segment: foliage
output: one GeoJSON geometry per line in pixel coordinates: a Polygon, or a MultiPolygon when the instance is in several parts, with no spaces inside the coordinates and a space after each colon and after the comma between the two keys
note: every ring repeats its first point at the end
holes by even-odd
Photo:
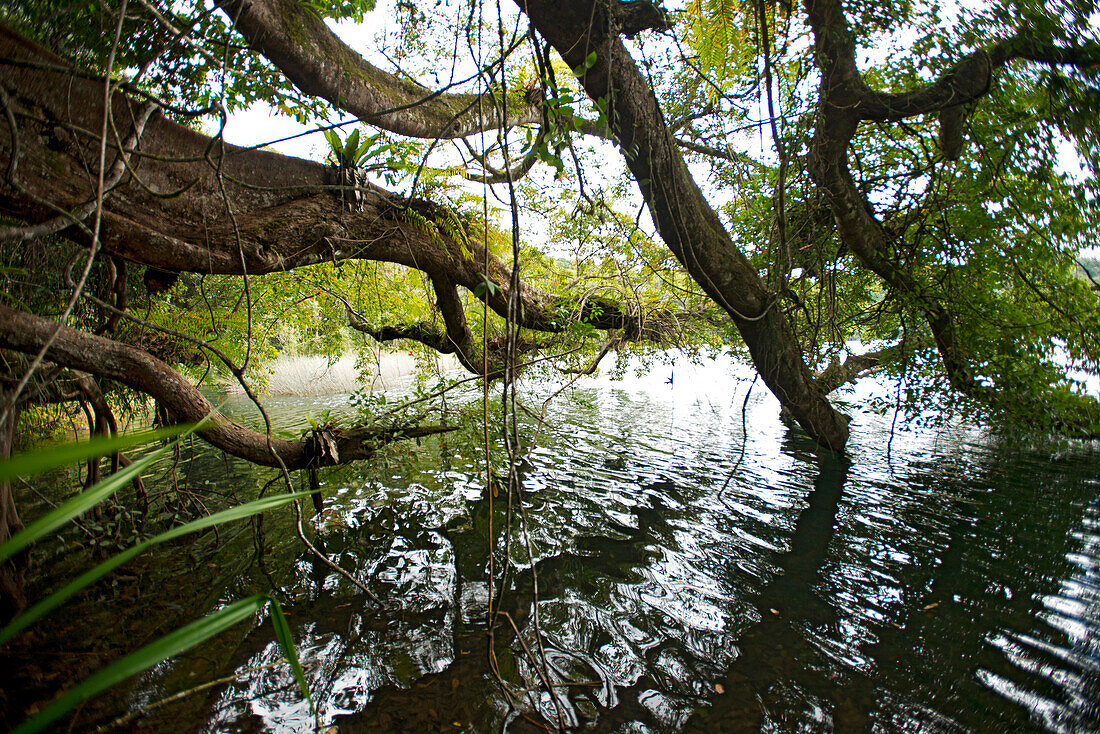
{"type": "MultiPolygon", "coordinates": [[[[40,731],[77,706],[136,674],[185,651],[269,607],[277,639],[289,661],[303,696],[310,698],[304,673],[298,661],[289,626],[277,600],[266,594],[259,594],[226,606],[202,619],[196,620],[125,656],[80,683],[13,730],[22,734],[40,731]]],[[[265,498],[227,509],[171,529],[120,552],[41,600],[0,630],[0,646],[79,592],[155,545],[201,530],[271,510],[307,496],[306,492],[265,498]]],[[[0,545],[0,563],[7,561],[34,543],[42,541],[70,521],[108,499],[175,446],[175,442],[166,444],[50,511],[0,545]]],[[[193,431],[194,426],[179,426],[152,432],[66,444],[25,454],[0,462],[0,478],[32,476],[71,462],[193,431]]]]}
{"type": "MultiPolygon", "coordinates": [[[[121,27],[121,37],[126,41],[117,49],[115,69],[148,69],[139,82],[140,89],[173,105],[170,113],[182,120],[243,110],[260,99],[299,119],[325,113],[327,106],[299,92],[260,55],[231,40],[233,35],[225,18],[206,3],[189,1],[169,4],[151,3],[164,22],[146,13],[128,14],[121,27]],[[221,42],[220,50],[211,45],[221,42]]],[[[0,7],[0,21],[76,63],[78,67],[105,73],[106,63],[114,35],[114,21],[99,4],[61,0],[22,0],[0,7]]],[[[345,13],[361,16],[367,2],[319,2],[318,7],[331,17],[345,17],[345,13]]]]}
{"type": "MultiPolygon", "coordinates": [[[[737,327],[779,313],[808,367],[819,371],[859,352],[879,353],[875,371],[896,377],[904,389],[883,410],[902,406],[911,417],[947,420],[960,414],[1028,434],[1100,435],[1095,383],[1100,377],[1100,274],[1080,278],[1078,266],[1094,264],[1100,220],[1100,68],[1014,61],[990,76],[987,90],[958,111],[965,151],[947,155],[941,114],[861,123],[838,162],[884,235],[881,256],[895,271],[894,281],[876,273],[838,230],[836,208],[811,174],[822,117],[823,54],[799,4],[758,0],[690,0],[676,13],[673,34],[640,36],[629,49],[653,87],[663,117],[719,216],[700,215],[708,231],[723,227],[762,283],[768,302],[764,315],[731,317],[706,295],[714,284],[692,276],[655,231],[638,191],[664,182],[633,181],[610,145],[614,95],[588,97],[578,80],[606,67],[607,57],[587,48],[566,65],[518,14],[493,14],[474,2],[395,3],[393,27],[356,40],[374,66],[420,97],[346,128],[343,96],[304,93],[245,41],[216,4],[198,0],[131,2],[123,15],[114,1],[22,0],[0,7],[0,19],[91,73],[128,79],[127,94],[159,98],[171,118],[211,134],[228,115],[261,102],[302,123],[328,143],[327,161],[360,188],[386,185],[385,237],[422,237],[448,266],[435,283],[425,269],[371,260],[374,240],[341,234],[342,221],[320,223],[328,250],[291,271],[252,275],[172,273],[161,288],[150,268],[98,258],[84,292],[67,310],[87,250],[58,236],[0,245],[0,287],[4,304],[124,343],[144,350],[205,385],[243,376],[262,393],[267,370],[280,355],[373,353],[375,342],[348,325],[352,313],[368,330],[430,333],[441,350],[456,346],[451,324],[466,319],[470,344],[498,355],[510,341],[501,303],[526,295],[547,314],[542,333],[528,338],[559,369],[580,372],[614,348],[619,373],[636,354],[647,367],[672,346],[688,351],[744,350],[737,327]],[[383,128],[385,117],[451,99],[438,139],[413,140],[383,128]],[[538,110],[523,126],[505,124],[452,141],[450,126],[495,105],[538,110]],[[445,324],[438,287],[457,273],[470,274],[454,301],[460,310],[445,324]],[[950,345],[932,328],[929,303],[945,312],[950,345]],[[475,255],[481,247],[498,260],[484,273],[475,255]],[[944,356],[958,358],[966,374],[948,375],[944,356]],[[113,324],[112,293],[129,316],[113,324]],[[597,326],[600,318],[618,309],[620,324],[597,326]],[[116,22],[121,41],[111,61],[116,22]]],[[[964,55],[1003,39],[1069,44],[1098,42],[1093,3],[1008,0],[959,8],[932,2],[844,3],[863,81],[885,94],[908,91],[951,72],[964,55]]],[[[23,729],[45,726],[79,702],[266,609],[304,695],[308,696],[285,619],[274,599],[261,593],[229,605],[121,659],[53,703],[23,729]]],[[[0,632],[1,643],[153,546],[298,500],[289,493],[194,514],[148,537],[134,529],[133,542],[52,593],[0,632]]],[[[164,447],[45,514],[0,548],[0,563],[113,497],[121,515],[137,511],[115,493],[166,451],[164,447]]],[[[412,400],[398,404],[365,388],[353,397],[355,429],[368,430],[416,423],[445,402],[450,378],[423,377],[412,400]]],[[[0,480],[169,437],[162,432],[94,440],[0,465],[0,480]]],[[[304,0],[300,5],[344,32],[374,12],[373,0],[304,0]]],[[[63,400],[49,390],[76,377],[44,368],[27,390],[37,401],[63,400]]],[[[352,428],[325,413],[310,417],[309,437],[352,428]]],[[[140,404],[140,395],[103,380],[110,405],[140,404]]],[[[3,376],[25,374],[28,357],[0,352],[3,376]]],[[[375,453],[376,462],[406,463],[413,448],[395,447],[375,453]]],[[[331,57],[334,75],[353,85],[356,76],[331,57]]],[[[325,196],[350,180],[310,184],[325,196]]],[[[294,190],[297,182],[273,182],[269,191],[294,190]]],[[[422,358],[427,347],[400,344],[422,358]]]]}
{"type": "MultiPolygon", "coordinates": [[[[961,347],[978,386],[963,402],[969,415],[983,414],[1024,432],[1061,431],[1091,436],[1100,426],[1100,410],[1080,376],[1100,374],[1097,297],[1089,282],[1074,277],[1077,259],[1087,257],[1100,224],[1095,159],[1097,77],[1094,69],[1078,71],[1018,64],[995,75],[988,98],[968,107],[965,132],[967,149],[959,162],[944,162],[936,140],[940,125],[935,117],[862,126],[852,146],[853,175],[895,243],[891,254],[920,290],[949,307],[961,347]],[[1081,174],[1069,162],[1079,152],[1081,174]]],[[[730,158],[709,158],[720,188],[732,194],[723,212],[735,240],[781,294],[811,362],[820,365],[851,350],[853,344],[900,346],[879,369],[907,377],[907,406],[914,415],[943,404],[942,397],[952,392],[936,356],[937,348],[916,299],[887,287],[846,249],[818,190],[806,175],[818,90],[805,77],[813,49],[802,28],[770,18],[772,56],[765,61],[759,41],[759,3],[693,3],[686,8],[689,43],[699,56],[696,68],[678,74],[668,92],[671,104],[697,110],[699,89],[708,89],[714,112],[692,121],[685,136],[709,146],[751,123],[767,105],[761,69],[766,62],[773,69],[780,140],[736,149],[730,158]],[[739,59],[708,47],[708,34],[758,34],[750,55],[739,59]],[[778,222],[779,168],[775,142],[787,157],[783,187],[784,231],[778,222]]],[[[867,54],[866,78],[886,90],[912,89],[947,71],[957,60],[959,43],[971,48],[1019,33],[1066,43],[1087,43],[1097,35],[1086,6],[1052,8],[1022,1],[965,11],[954,25],[943,20],[940,5],[859,5],[848,8],[858,44],[867,54]]],[[[780,4],[768,4],[769,12],[782,13],[780,4]]]]}

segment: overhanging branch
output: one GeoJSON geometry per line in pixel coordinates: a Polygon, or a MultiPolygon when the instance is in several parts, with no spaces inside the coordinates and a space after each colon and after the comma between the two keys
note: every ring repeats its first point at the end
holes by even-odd
{"type": "Polygon", "coordinates": [[[226,452],[260,465],[279,466],[280,462],[290,469],[298,469],[313,465],[329,465],[367,458],[384,444],[404,438],[412,438],[453,430],[447,426],[412,426],[353,428],[347,430],[327,429],[325,442],[309,437],[297,441],[271,437],[245,427],[222,416],[191,383],[165,363],[142,351],[116,341],[63,326],[59,328],[55,322],[0,305],[0,347],[28,354],[38,353],[56,330],[56,335],[46,354],[47,359],[62,366],[116,381],[156,398],[176,422],[193,423],[208,419],[198,432],[201,437],[226,452]]]}
{"type": "Polygon", "coordinates": [[[410,80],[378,69],[339,39],[307,4],[292,0],[219,0],[219,4],[252,48],[263,54],[305,94],[326,99],[335,107],[354,114],[364,122],[401,135],[428,139],[465,137],[481,131],[542,122],[540,104],[512,99],[507,102],[508,118],[502,119],[499,112],[505,106],[491,96],[433,91],[410,80]]]}
{"type": "MultiPolygon", "coordinates": [[[[407,198],[371,185],[361,190],[361,211],[349,212],[342,208],[328,166],[270,152],[237,148],[155,115],[148,123],[126,170],[141,171],[143,186],[124,175],[104,207],[101,240],[105,254],[174,272],[262,275],[326,261],[358,259],[401,264],[471,291],[488,281],[495,285],[482,296],[491,309],[503,317],[508,311],[511,270],[483,247],[458,214],[429,201],[407,198]],[[231,200],[236,221],[224,218],[223,195],[231,200]],[[154,192],[178,192],[169,198],[154,192]]],[[[95,80],[66,70],[59,58],[10,32],[0,28],[0,82],[13,100],[11,111],[20,132],[20,179],[25,192],[0,189],[0,213],[33,225],[51,218],[55,212],[40,202],[70,210],[91,198],[91,175],[82,167],[99,143],[92,131],[103,117],[102,86],[95,80]]],[[[627,314],[615,303],[591,301],[573,316],[563,315],[562,298],[524,284],[518,325],[537,331],[560,332],[576,317],[600,329],[619,329],[645,337],[654,336],[642,317],[627,314]]],[[[127,128],[143,107],[122,94],[116,94],[111,105],[116,128],[127,128]]],[[[0,134],[0,159],[13,153],[12,137],[0,134]]],[[[63,234],[82,244],[87,239],[70,229],[63,234]]]]}

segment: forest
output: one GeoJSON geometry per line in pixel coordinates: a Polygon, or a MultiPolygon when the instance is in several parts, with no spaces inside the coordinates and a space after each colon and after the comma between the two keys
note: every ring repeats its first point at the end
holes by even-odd
{"type": "MultiPolygon", "coordinates": [[[[871,0],[558,0],[435,0],[14,0],[0,9],[0,618],[0,655],[10,662],[0,719],[14,730],[172,730],[170,696],[203,680],[143,683],[198,656],[225,659],[200,674],[227,683],[258,648],[266,671],[285,661],[276,690],[308,713],[261,730],[745,730],[798,728],[760,701],[818,692],[802,677],[837,664],[820,708],[834,729],[902,730],[929,711],[978,730],[1018,720],[1052,732],[1100,724],[1094,677],[1100,619],[1085,613],[1086,638],[1068,645],[1082,678],[1058,691],[1058,718],[982,703],[983,720],[951,696],[889,708],[883,682],[858,665],[790,657],[791,672],[761,688],[745,660],[789,659],[769,648],[769,620],[805,631],[817,623],[784,618],[791,598],[817,598],[848,509],[895,506],[915,548],[897,554],[947,568],[963,552],[972,474],[999,476],[1001,512],[1020,521],[970,545],[1028,535],[1036,508],[1011,504],[1023,476],[1065,491],[1039,503],[1058,540],[1024,565],[1059,570],[1095,510],[1093,441],[1100,437],[1100,12],[1090,0],[878,3],[871,0]],[[774,556],[752,556],[749,587],[723,576],[714,595],[739,657],[688,649],[675,676],[642,653],[637,671],[611,670],[604,647],[568,647],[556,605],[594,584],[622,590],[678,564],[705,572],[749,532],[737,513],[759,501],[748,522],[793,511],[761,532],[774,556]],[[448,655],[409,671],[385,657],[361,669],[389,669],[344,706],[315,651],[327,623],[350,652],[434,593],[430,573],[405,597],[379,581],[394,551],[371,545],[382,517],[427,557],[446,548],[448,655]],[[633,464],[611,448],[588,475],[581,446],[564,438],[602,425],[604,449],[632,436],[654,457],[716,448],[719,472],[692,502],[679,497],[685,481],[645,470],[603,499],[600,476],[633,464]],[[292,357],[353,365],[358,380],[341,402],[288,412],[272,405],[280,366],[292,357]],[[41,662],[81,639],[112,605],[162,622],[95,647],[81,664],[41,662]],[[201,604],[190,593],[246,539],[258,563],[201,604]],[[702,557],[656,564],[653,553],[669,553],[710,522],[729,534],[702,557]],[[410,354],[420,370],[397,391],[372,389],[372,369],[410,354]],[[942,482],[943,522],[910,518],[910,493],[942,482]],[[301,132],[271,136],[265,126],[227,140],[242,114],[259,109],[301,132]],[[801,493],[775,501],[756,473],[789,475],[801,493]],[[536,491],[559,469],[569,490],[563,506],[536,491]],[[659,401],[684,389],[720,419],[659,401]],[[628,565],[592,581],[582,571],[591,557],[628,565]],[[190,583],[151,602],[172,567],[190,583]],[[616,380],[648,393],[654,404],[623,402],[616,380]],[[429,677],[452,692],[417,700],[429,677]],[[741,594],[753,597],[757,619],[737,615],[741,594]],[[679,440],[646,433],[666,418],[679,440]],[[468,615],[464,592],[484,594],[468,615]],[[754,498],[729,505],[731,487],[754,498]]],[[[188,696],[186,730],[246,730],[209,712],[216,688],[188,696]]],[[[899,594],[931,614],[945,601],[914,580],[897,570],[899,594]]],[[[916,644],[880,628],[857,639],[916,644]]],[[[798,651],[820,646],[798,632],[798,651]]]]}

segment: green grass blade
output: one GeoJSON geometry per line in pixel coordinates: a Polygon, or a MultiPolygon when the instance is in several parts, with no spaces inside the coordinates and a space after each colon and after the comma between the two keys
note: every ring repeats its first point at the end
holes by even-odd
{"type": "Polygon", "coordinates": [[[87,441],[72,442],[16,456],[0,462],[0,482],[20,477],[28,477],[38,475],[65,465],[126,450],[138,446],[178,436],[190,432],[196,427],[193,423],[152,430],[115,436],[95,437],[87,441]]]}
{"type": "Polygon", "coordinates": [[[35,716],[14,729],[12,734],[31,734],[40,731],[78,705],[96,696],[105,690],[144,670],[156,665],[170,657],[177,655],[214,636],[263,609],[264,605],[273,600],[264,593],[237,602],[177,630],[128,655],[89,677],[50,704],[35,716]]]}
{"type": "MultiPolygon", "coordinates": [[[[143,552],[152,546],[216,525],[234,521],[277,508],[297,499],[309,496],[309,492],[272,496],[230,508],[173,528],[146,540],[111,557],[40,601],[0,630],[0,646],[4,643],[83,589],[143,552]]],[[[275,630],[279,633],[279,624],[275,630]]]]}
{"type": "Polygon", "coordinates": [[[173,446],[169,444],[153,452],[100,482],[59,506],[14,535],[0,547],[0,564],[34,542],[112,495],[173,446]]]}
{"type": "Polygon", "coordinates": [[[317,712],[311,697],[304,671],[297,655],[289,624],[277,600],[272,597],[271,602],[272,613],[271,617],[277,639],[289,663],[303,695],[309,703],[311,712],[317,717],[317,712]]]}

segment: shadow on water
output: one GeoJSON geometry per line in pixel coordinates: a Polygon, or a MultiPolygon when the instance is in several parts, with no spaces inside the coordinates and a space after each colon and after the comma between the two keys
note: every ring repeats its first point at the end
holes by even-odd
{"type": "MultiPolygon", "coordinates": [[[[1055,460],[960,429],[898,435],[892,468],[881,451],[889,429],[866,418],[849,458],[817,451],[800,433],[782,427],[771,402],[748,402],[749,436],[744,436],[740,413],[746,382],[717,385],[678,368],[676,386],[601,385],[576,390],[555,404],[538,445],[520,467],[532,558],[517,518],[510,561],[501,547],[507,504],[481,484],[481,435],[428,440],[391,467],[386,462],[324,473],[326,509],[309,530],[339,565],[366,583],[384,601],[381,609],[302,550],[287,518],[276,515],[141,560],[130,586],[100,589],[58,626],[67,658],[129,645],[246,594],[271,590],[284,602],[324,724],[345,732],[541,731],[558,726],[593,732],[910,731],[1100,731],[1100,462],[1086,446],[1055,460]],[[510,571],[491,639],[486,626],[489,598],[505,566],[510,571]],[[166,604],[146,601],[169,590],[173,614],[159,617],[166,604]],[[735,397],[719,403],[699,397],[703,390],[735,397]],[[534,665],[528,652],[542,647],[547,665],[534,665]],[[124,587],[127,605],[104,606],[124,587]]],[[[80,723],[109,721],[189,687],[215,683],[137,719],[141,731],[301,732],[313,721],[265,624],[233,631],[86,709],[80,723]]],[[[200,451],[180,471],[190,491],[259,490],[271,476],[200,451]]]]}
{"type": "MultiPolygon", "coordinates": [[[[798,630],[803,625],[836,625],[836,613],[820,600],[814,587],[819,581],[829,545],[835,534],[837,513],[850,467],[850,460],[845,456],[826,451],[816,451],[817,474],[805,508],[798,516],[788,550],[778,558],[777,574],[758,596],[755,605],[759,621],[740,635],[735,642],[740,654],[719,685],[721,691],[710,699],[708,708],[700,709],[686,724],[684,731],[704,731],[743,732],[760,731],[765,719],[763,697],[775,684],[790,681],[807,691],[828,699],[830,684],[812,669],[798,665],[810,652],[810,643],[798,630]]],[[[864,729],[865,718],[856,711],[846,711],[835,721],[840,731],[858,731],[864,729]]],[[[796,450],[793,440],[788,442],[788,449],[805,456],[807,449],[796,450]]]]}
{"type": "MultiPolygon", "coordinates": [[[[473,730],[545,731],[559,723],[533,713],[539,706],[523,706],[525,714],[507,705],[493,671],[504,659],[508,670],[518,665],[512,657],[517,635],[529,630],[535,577],[542,599],[565,597],[573,587],[592,594],[584,579],[598,576],[635,584],[643,578],[639,570],[654,559],[653,547],[668,547],[674,540],[667,507],[643,506],[637,508],[634,525],[615,524],[620,537],[582,536],[576,539],[576,552],[558,553],[516,574],[504,620],[498,623],[491,640],[484,624],[483,606],[463,610],[454,630],[454,659],[443,671],[424,676],[410,686],[386,685],[374,691],[370,702],[362,711],[334,720],[341,732],[398,732],[451,731],[473,723],[473,730]]],[[[789,540],[789,549],[778,556],[773,577],[753,602],[758,621],[736,637],[737,658],[711,696],[698,696],[696,712],[683,727],[684,731],[760,732],[767,719],[763,698],[778,684],[798,687],[802,695],[826,701],[836,698],[837,682],[805,664],[815,653],[802,628],[812,626],[838,627],[837,612],[820,597],[818,588],[851,462],[846,456],[818,450],[802,436],[787,434],[783,444],[783,453],[816,466],[817,475],[789,540]]],[[[568,711],[564,723],[591,731],[624,731],[639,725],[654,731],[669,730],[668,721],[653,712],[646,701],[665,685],[646,670],[630,686],[617,683],[589,656],[556,647],[549,635],[541,639],[553,658],[580,661],[584,680],[569,679],[557,665],[549,673],[558,687],[558,709],[568,711]]],[[[458,598],[463,598],[462,579],[484,578],[489,504],[483,496],[471,508],[473,524],[449,534],[457,553],[458,598]]],[[[867,688],[849,681],[848,690],[829,712],[818,712],[842,731],[861,730],[867,726],[870,701],[852,702],[852,688],[867,688]]],[[[684,646],[670,638],[647,652],[646,659],[654,663],[669,651],[686,658],[684,646]]],[[[651,487],[667,493],[677,493],[673,484],[659,481],[651,487]]],[[[734,578],[727,580],[731,588],[741,582],[734,578]]]]}

